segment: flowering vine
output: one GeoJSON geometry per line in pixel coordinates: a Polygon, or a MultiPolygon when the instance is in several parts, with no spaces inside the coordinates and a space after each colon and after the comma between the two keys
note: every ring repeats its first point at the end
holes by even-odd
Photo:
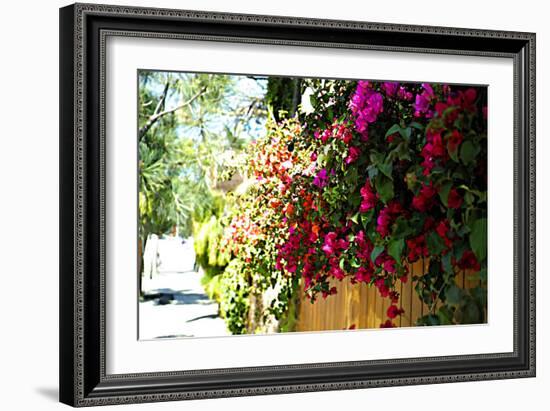
{"type": "Polygon", "coordinates": [[[287,231],[286,240],[277,246],[276,269],[303,278],[307,295],[313,301],[320,295],[325,298],[337,292],[333,282],[349,277],[351,281],[376,287],[380,296],[391,300],[383,327],[393,327],[394,319],[406,313],[399,306],[398,284],[411,279],[406,265],[424,257],[429,262],[427,272],[413,278],[419,297],[430,309],[428,314],[418,320],[418,324],[440,324],[481,322],[485,319],[486,271],[486,157],[487,149],[486,96],[483,89],[422,83],[321,81],[311,80],[313,112],[302,119],[303,128],[294,138],[308,154],[311,165],[308,173],[293,172],[285,184],[285,197],[293,206],[284,221],[287,231]],[[483,285],[468,291],[456,287],[455,278],[459,270],[468,270],[470,276],[479,278],[483,285]]]}

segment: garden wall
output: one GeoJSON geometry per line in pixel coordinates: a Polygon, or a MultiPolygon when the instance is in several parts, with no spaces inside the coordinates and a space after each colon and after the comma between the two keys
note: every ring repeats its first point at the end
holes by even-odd
{"type": "MultiPolygon", "coordinates": [[[[376,287],[361,283],[352,284],[347,276],[342,282],[334,281],[334,285],[337,289],[337,294],[329,296],[325,299],[319,297],[313,304],[304,298],[300,300],[295,331],[315,331],[348,329],[354,326],[358,329],[377,328],[387,319],[386,311],[391,303],[390,298],[381,298],[376,287]]],[[[395,325],[403,327],[414,326],[418,318],[428,313],[429,309],[427,305],[422,303],[414,288],[415,282],[409,281],[397,287],[401,296],[399,304],[406,312],[394,320],[395,325]]],[[[466,272],[460,272],[456,279],[457,286],[466,289],[472,288],[480,284],[479,280],[472,280],[466,272]]],[[[419,275],[428,267],[427,261],[420,260],[413,264],[409,264],[410,276],[419,275]]]]}

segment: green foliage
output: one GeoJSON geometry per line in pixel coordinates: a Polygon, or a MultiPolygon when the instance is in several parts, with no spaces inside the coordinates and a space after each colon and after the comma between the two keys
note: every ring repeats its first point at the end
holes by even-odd
{"type": "MultiPolygon", "coordinates": [[[[139,72],[139,114],[138,118],[139,134],[139,231],[143,248],[150,234],[164,235],[176,227],[182,237],[190,236],[194,229],[193,221],[204,222],[219,211],[215,192],[227,160],[221,153],[234,153],[238,155],[254,126],[264,121],[266,110],[259,96],[242,92],[239,82],[245,77],[196,73],[154,72],[143,70],[139,72]]],[[[260,90],[263,83],[258,82],[260,90]]]]}
{"type": "MultiPolygon", "coordinates": [[[[234,194],[228,217],[229,222],[225,230],[225,240],[221,247],[230,250],[234,260],[239,260],[240,274],[233,270],[233,274],[241,277],[239,284],[247,283],[250,287],[250,297],[255,299],[254,310],[246,321],[246,332],[261,332],[267,329],[282,327],[289,330],[292,326],[290,307],[298,286],[298,280],[282,272],[277,263],[278,250],[288,237],[288,233],[284,223],[285,215],[293,212],[292,207],[285,198],[284,181],[288,180],[290,172],[297,172],[309,163],[308,153],[299,150],[299,146],[292,147],[291,144],[299,128],[295,120],[288,120],[278,123],[271,117],[267,124],[267,132],[265,137],[258,139],[247,154],[245,174],[255,178],[245,183],[246,189],[234,194]],[[292,170],[287,166],[293,164],[292,170]]],[[[228,273],[229,265],[225,270],[224,277],[228,273]]]]}
{"type": "Polygon", "coordinates": [[[297,78],[283,77],[276,77],[272,76],[268,78],[267,87],[267,92],[265,98],[266,104],[274,108],[273,113],[276,120],[280,120],[286,117],[292,117],[296,111],[301,93],[301,79],[297,78]]]}
{"type": "Polygon", "coordinates": [[[247,332],[247,322],[249,311],[249,297],[251,290],[247,280],[245,267],[243,262],[237,259],[233,259],[226,268],[220,279],[220,307],[221,315],[225,318],[228,329],[233,334],[243,334],[247,332]]]}
{"type": "Polygon", "coordinates": [[[223,226],[220,223],[220,221],[214,214],[209,220],[202,224],[195,235],[194,246],[197,263],[202,267],[207,277],[211,278],[221,273],[229,261],[230,255],[221,246],[224,230],[223,226]]]}
{"type": "Polygon", "coordinates": [[[212,277],[206,276],[201,277],[201,283],[205,290],[207,295],[210,299],[215,301],[220,302],[222,298],[223,287],[222,286],[222,275],[217,275],[212,277]]]}
{"type": "Polygon", "coordinates": [[[485,260],[487,252],[487,218],[481,218],[476,220],[472,223],[471,230],[469,238],[470,245],[477,258],[481,261],[485,260]]]}

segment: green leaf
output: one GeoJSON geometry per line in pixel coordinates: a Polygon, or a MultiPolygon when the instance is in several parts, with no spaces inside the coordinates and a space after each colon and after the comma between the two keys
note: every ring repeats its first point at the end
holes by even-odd
{"type": "Polygon", "coordinates": [[[438,310],[437,315],[440,321],[441,325],[451,325],[453,322],[453,313],[449,307],[445,305],[442,305],[438,310]]]}
{"type": "Polygon", "coordinates": [[[463,297],[463,290],[462,290],[454,284],[450,284],[445,290],[446,303],[452,305],[457,305],[461,304],[463,297]]]}
{"type": "Polygon", "coordinates": [[[396,238],[405,238],[414,233],[414,229],[410,226],[408,220],[401,216],[396,219],[396,220],[393,232],[393,236],[396,238]]]}
{"type": "Polygon", "coordinates": [[[459,149],[457,148],[453,150],[451,148],[450,144],[447,145],[447,150],[450,157],[453,161],[457,163],[459,162],[458,155],[458,151],[459,149]]]}
{"type": "Polygon", "coordinates": [[[384,154],[376,151],[372,151],[370,154],[370,160],[372,164],[377,165],[383,163],[385,158],[384,154]]]}
{"type": "Polygon", "coordinates": [[[442,239],[436,232],[432,231],[428,234],[428,235],[426,239],[427,246],[430,253],[433,256],[439,255],[445,248],[445,245],[442,239]]]}
{"type": "Polygon", "coordinates": [[[460,157],[463,163],[466,165],[473,163],[475,161],[475,157],[478,153],[479,151],[479,147],[477,147],[470,141],[466,141],[461,145],[460,152],[460,157]]]}
{"type": "Polygon", "coordinates": [[[339,268],[343,270],[345,269],[345,257],[342,256],[339,261],[339,268]]]}
{"type": "Polygon", "coordinates": [[[394,124],[394,125],[390,127],[387,131],[385,135],[385,137],[387,137],[398,132],[400,132],[401,128],[402,127],[398,124],[394,124]]]}
{"type": "Polygon", "coordinates": [[[400,160],[406,160],[411,161],[411,158],[408,147],[408,143],[402,142],[398,144],[398,146],[392,151],[398,156],[396,157],[400,160]]]}
{"type": "Polygon", "coordinates": [[[471,289],[470,288],[470,293],[476,302],[480,307],[485,307],[487,304],[487,289],[478,286],[471,289]]]}
{"type": "Polygon", "coordinates": [[[367,229],[368,224],[372,219],[374,215],[374,209],[371,209],[365,213],[361,213],[360,215],[361,221],[363,228],[367,229]]]}
{"type": "Polygon", "coordinates": [[[374,262],[379,255],[384,251],[384,247],[382,246],[375,246],[372,252],[371,253],[371,260],[374,264],[374,262]]]}
{"type": "Polygon", "coordinates": [[[415,128],[419,130],[423,130],[424,127],[420,124],[417,122],[411,122],[410,124],[410,128],[411,127],[415,128]]]}
{"type": "Polygon", "coordinates": [[[481,313],[476,303],[472,300],[461,309],[462,313],[462,319],[461,324],[477,324],[482,322],[481,313]]]}
{"type": "Polygon", "coordinates": [[[388,178],[380,174],[375,180],[375,186],[376,190],[380,196],[380,198],[385,204],[394,197],[394,191],[393,182],[388,178]]]}
{"type": "Polygon", "coordinates": [[[486,258],[487,250],[487,218],[481,218],[476,220],[471,224],[470,228],[471,230],[469,238],[469,242],[472,249],[477,259],[481,262],[486,258]]]}
{"type": "Polygon", "coordinates": [[[378,175],[378,168],[372,165],[367,168],[367,170],[369,179],[372,180],[378,175]]]}
{"type": "Polygon", "coordinates": [[[443,204],[447,207],[448,205],[448,197],[450,190],[452,186],[452,182],[451,181],[447,181],[442,185],[439,191],[439,196],[443,204]]]}
{"type": "Polygon", "coordinates": [[[394,239],[389,242],[388,247],[388,254],[393,257],[396,262],[400,262],[403,251],[405,244],[405,240],[401,238],[402,239],[394,239]]]}
{"type": "Polygon", "coordinates": [[[379,169],[381,173],[385,175],[391,179],[393,179],[392,175],[393,165],[391,161],[389,162],[385,162],[378,165],[378,169],[379,169]]]}
{"type": "Polygon", "coordinates": [[[417,319],[416,324],[416,325],[421,326],[432,326],[441,325],[439,317],[431,314],[429,314],[424,316],[417,319]]]}
{"type": "Polygon", "coordinates": [[[451,263],[451,253],[446,253],[442,258],[442,262],[443,268],[446,273],[454,276],[454,272],[453,267],[451,263]]]}
{"type": "Polygon", "coordinates": [[[400,134],[403,138],[404,139],[408,141],[410,138],[412,133],[412,129],[409,127],[405,128],[401,128],[399,131],[400,134]]]}
{"type": "Polygon", "coordinates": [[[350,219],[352,221],[356,224],[360,223],[359,222],[359,212],[355,213],[350,219]]]}
{"type": "Polygon", "coordinates": [[[487,282],[487,268],[483,268],[479,273],[479,277],[482,282],[487,282]]]}

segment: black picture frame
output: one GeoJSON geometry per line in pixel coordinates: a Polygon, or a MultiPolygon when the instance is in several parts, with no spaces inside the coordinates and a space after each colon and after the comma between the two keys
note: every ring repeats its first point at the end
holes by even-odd
{"type": "Polygon", "coordinates": [[[60,9],[60,401],[73,406],[82,406],[313,391],[527,377],[535,377],[535,33],[530,33],[327,20],[84,4],[75,4],[60,9]],[[287,45],[297,45],[492,57],[513,58],[514,74],[514,349],[512,353],[501,353],[398,360],[379,360],[207,370],[111,375],[105,374],[105,257],[104,90],[105,82],[104,59],[105,38],[110,35],[197,39],[287,45]]]}

